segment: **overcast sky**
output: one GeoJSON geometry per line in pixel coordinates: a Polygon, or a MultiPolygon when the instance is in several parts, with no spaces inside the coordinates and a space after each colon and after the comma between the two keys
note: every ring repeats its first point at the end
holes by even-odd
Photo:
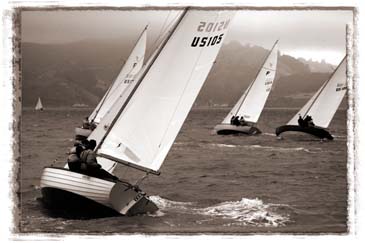
{"type": "MultiPolygon", "coordinates": [[[[303,57],[307,59],[320,60],[324,59],[335,65],[339,63],[345,54],[345,38],[346,24],[352,22],[352,12],[341,10],[299,10],[271,11],[265,10],[257,11],[239,10],[230,26],[230,30],[226,39],[226,43],[233,40],[239,41],[243,44],[254,44],[270,49],[276,39],[280,39],[280,52],[297,57],[303,57]]],[[[156,11],[149,10],[145,11],[111,11],[107,10],[69,11],[57,11],[23,11],[22,16],[22,40],[27,42],[48,43],[61,43],[78,41],[88,39],[119,39],[123,41],[135,42],[145,25],[149,24],[148,40],[150,47],[165,28],[175,20],[179,12],[166,10],[156,11]]]]}

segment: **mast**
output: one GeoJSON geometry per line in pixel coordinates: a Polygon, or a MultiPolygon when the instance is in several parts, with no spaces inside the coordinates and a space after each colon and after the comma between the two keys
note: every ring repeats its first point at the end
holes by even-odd
{"type": "Polygon", "coordinates": [[[305,117],[313,106],[320,95],[325,88],[328,84],[330,80],[331,80],[333,76],[341,65],[346,59],[347,55],[342,59],[342,61],[340,63],[332,73],[331,75],[325,83],[321,88],[317,95],[314,99],[310,106],[308,108],[306,112],[304,113],[303,118],[305,117]]]}
{"type": "Polygon", "coordinates": [[[274,44],[269,52],[265,58],[262,64],[261,63],[261,68],[258,70],[254,80],[251,82],[248,88],[246,93],[245,94],[244,98],[243,98],[241,103],[236,111],[235,115],[236,117],[238,113],[243,104],[246,99],[247,96],[256,80],[257,80],[257,78],[263,66],[267,60],[271,53],[277,43],[278,43],[279,39],[274,43],[274,44]]]}
{"type": "MultiPolygon", "coordinates": [[[[118,73],[114,79],[114,80],[110,86],[109,87],[101,102],[99,107],[91,121],[91,122],[95,122],[94,121],[102,107],[110,92],[112,87],[113,87],[119,75],[119,73],[118,73]]],[[[140,34],[136,41],[135,41],[134,45],[135,47],[143,35],[143,33],[147,30],[148,26],[147,24],[140,34]]],[[[119,69],[119,72],[123,67],[125,65],[126,61],[125,60],[119,69]]],[[[130,54],[129,55],[134,51],[132,50],[130,54]]]]}
{"type": "MultiPolygon", "coordinates": [[[[153,59],[146,68],[145,70],[139,79],[123,105],[113,120],[108,128],[108,129],[95,149],[96,153],[104,142],[105,138],[107,137],[115,123],[118,119],[127,105],[137,89],[144,78],[157,58],[160,54],[162,50],[165,46],[173,34],[185,15],[186,15],[187,11],[190,8],[185,8],[184,11],[179,18],[177,22],[172,29],[167,37],[161,45],[153,59]]],[[[125,162],[124,163],[120,160],[115,158],[112,158],[116,161],[127,165],[127,167],[129,163],[125,162]]],[[[101,153],[101,157],[103,157],[101,153]]]]}

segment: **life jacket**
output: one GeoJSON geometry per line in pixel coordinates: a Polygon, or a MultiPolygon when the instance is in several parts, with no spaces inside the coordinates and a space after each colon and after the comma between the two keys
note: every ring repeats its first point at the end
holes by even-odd
{"type": "Polygon", "coordinates": [[[90,149],[88,149],[83,151],[82,151],[80,155],[80,158],[82,162],[86,163],[87,167],[90,168],[98,168],[102,167],[97,163],[95,152],[90,149]]]}

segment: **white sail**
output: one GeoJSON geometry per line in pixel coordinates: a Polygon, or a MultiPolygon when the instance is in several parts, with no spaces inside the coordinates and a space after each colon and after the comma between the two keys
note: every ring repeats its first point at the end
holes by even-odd
{"type": "Polygon", "coordinates": [[[250,85],[232,109],[225,118],[222,123],[225,124],[230,124],[231,116],[243,116],[246,122],[256,123],[258,120],[263,109],[272,87],[276,72],[277,65],[278,51],[278,41],[276,41],[273,47],[262,66],[255,79],[250,85]]]}
{"type": "Polygon", "coordinates": [[[99,103],[89,117],[90,122],[100,123],[101,120],[117,100],[131,83],[133,83],[137,74],[141,69],[143,65],[144,57],[146,48],[147,36],[147,28],[145,28],[138,40],[135,46],[116,79],[115,80],[99,103]]]}
{"type": "Polygon", "coordinates": [[[43,110],[43,106],[40,98],[39,96],[38,99],[37,103],[35,107],[35,110],[43,110]]]}
{"type": "MultiPolygon", "coordinates": [[[[90,140],[92,139],[96,141],[98,145],[105,134],[108,131],[109,127],[117,115],[124,105],[128,98],[130,94],[133,90],[137,82],[143,74],[148,66],[149,66],[156,55],[158,51],[161,46],[159,46],[153,53],[150,57],[146,64],[142,67],[141,71],[137,74],[135,78],[136,82],[132,82],[119,96],[116,101],[113,105],[105,114],[103,118],[95,129],[91,133],[88,138],[90,140]]],[[[101,165],[103,169],[111,173],[112,173],[116,166],[116,162],[112,160],[105,158],[101,157],[97,157],[97,162],[101,165]]]]}
{"type": "Polygon", "coordinates": [[[316,127],[327,128],[329,125],[344,96],[346,92],[347,87],[346,82],[346,56],[333,73],[331,77],[321,87],[309,101],[303,107],[287,124],[290,125],[298,125],[299,113],[303,118],[307,115],[311,116],[316,127]]]}
{"type": "Polygon", "coordinates": [[[146,71],[141,81],[128,102],[122,113],[116,120],[97,152],[97,156],[111,158],[119,162],[154,171],[158,171],[175,139],[214,62],[227,31],[229,23],[233,15],[233,11],[193,10],[188,10],[152,64],[146,71]]]}
{"type": "MultiPolygon", "coordinates": [[[[106,113],[103,118],[98,125],[92,132],[89,136],[87,140],[94,140],[99,144],[101,140],[104,136],[107,131],[108,131],[109,127],[115,118],[119,111],[123,106],[133,89],[137,82],[133,82],[122,92],[112,107],[106,113]]],[[[97,162],[101,165],[103,169],[111,173],[115,168],[116,164],[117,163],[109,159],[101,157],[97,157],[97,162]]],[[[138,80],[138,78],[143,72],[147,65],[145,65],[142,69],[140,73],[136,76],[136,80],[138,80]]],[[[150,62],[151,58],[149,61],[150,62]]]]}

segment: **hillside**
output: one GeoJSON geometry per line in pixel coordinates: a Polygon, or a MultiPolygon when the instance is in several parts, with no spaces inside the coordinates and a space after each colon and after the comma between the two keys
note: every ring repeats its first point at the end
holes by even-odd
{"type": "MultiPolygon", "coordinates": [[[[133,47],[117,41],[110,41],[89,40],[75,43],[51,45],[28,43],[22,43],[22,100],[23,106],[34,106],[38,97],[42,98],[43,106],[71,106],[77,103],[94,107],[119,71],[124,61],[133,47]]],[[[242,45],[237,42],[231,42],[223,46],[211,71],[196,101],[197,106],[212,104],[234,104],[257,73],[268,50],[257,46],[242,45]]],[[[314,64],[285,55],[280,55],[278,65],[278,72],[273,91],[269,98],[267,106],[300,106],[329,76],[329,64],[316,65],[316,72],[310,71],[314,64]]]]}

